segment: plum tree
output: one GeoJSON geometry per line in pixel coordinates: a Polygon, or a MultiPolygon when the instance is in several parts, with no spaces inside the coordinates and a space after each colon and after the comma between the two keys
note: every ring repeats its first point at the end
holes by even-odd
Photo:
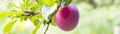
{"type": "Polygon", "coordinates": [[[73,0],[32,0],[34,1],[30,0],[22,0],[22,2],[18,5],[15,4],[17,3],[13,4],[15,3],[11,3],[7,6],[9,6],[10,10],[5,12],[0,13],[1,17],[0,18],[1,19],[5,17],[8,17],[10,21],[9,23],[8,21],[8,24],[4,26],[3,30],[4,34],[6,34],[7,32],[7,34],[11,33],[11,30],[15,23],[23,22],[29,19],[34,25],[35,26],[37,26],[33,29],[32,34],[36,34],[37,30],[39,29],[41,24],[44,23],[42,24],[47,25],[46,29],[44,33],[45,34],[46,34],[47,31],[50,24],[50,23],[53,23],[52,26],[54,23],[54,21],[55,20],[51,18],[55,15],[56,15],[55,18],[56,23],[58,26],[59,27],[64,30],[67,31],[71,30],[75,28],[78,22],[79,18],[79,14],[78,10],[74,5],[70,4],[72,1],[73,0]],[[43,11],[44,5],[46,9],[44,10],[43,11]],[[54,6],[54,10],[50,10],[53,9],[54,6]],[[45,11],[46,10],[48,11],[45,11]]]}
{"type": "Polygon", "coordinates": [[[60,7],[60,8],[55,15],[55,21],[57,26],[61,29],[65,31],[69,31],[74,29],[78,23],[79,19],[79,12],[76,6],[72,4],[71,4],[64,6],[60,7]]]}

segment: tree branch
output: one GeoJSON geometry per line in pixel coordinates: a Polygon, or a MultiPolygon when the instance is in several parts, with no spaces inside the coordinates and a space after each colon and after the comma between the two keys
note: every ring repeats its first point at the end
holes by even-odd
{"type": "Polygon", "coordinates": [[[51,22],[53,16],[54,16],[61,6],[62,0],[60,0],[60,3],[58,5],[56,10],[48,16],[49,22],[47,23],[47,27],[44,33],[45,34],[46,34],[47,31],[49,27],[49,25],[51,22]]]}
{"type": "Polygon", "coordinates": [[[47,31],[49,27],[49,24],[47,24],[47,27],[44,33],[45,34],[46,34],[47,31]]]}

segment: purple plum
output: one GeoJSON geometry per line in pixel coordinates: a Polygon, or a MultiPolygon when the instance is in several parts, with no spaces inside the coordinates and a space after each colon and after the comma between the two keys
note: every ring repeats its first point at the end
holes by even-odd
{"type": "Polygon", "coordinates": [[[55,15],[55,22],[57,26],[61,29],[65,31],[70,31],[74,29],[77,25],[79,20],[79,11],[75,5],[71,4],[64,6],[60,7],[60,8],[55,15]]]}

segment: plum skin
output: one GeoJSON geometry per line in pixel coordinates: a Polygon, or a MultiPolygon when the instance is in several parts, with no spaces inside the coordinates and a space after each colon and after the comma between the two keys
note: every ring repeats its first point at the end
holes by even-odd
{"type": "Polygon", "coordinates": [[[61,7],[60,8],[55,15],[55,21],[57,26],[61,29],[65,31],[69,31],[74,29],[77,25],[79,20],[79,12],[76,6],[72,4],[69,4],[69,5],[61,7]]]}

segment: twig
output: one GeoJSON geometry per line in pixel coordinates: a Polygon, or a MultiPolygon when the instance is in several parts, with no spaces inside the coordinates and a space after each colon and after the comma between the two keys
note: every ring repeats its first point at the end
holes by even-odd
{"type": "Polygon", "coordinates": [[[24,14],[20,15],[22,16],[33,16],[37,14],[40,14],[40,12],[36,12],[28,11],[24,11],[24,14]]]}
{"type": "Polygon", "coordinates": [[[47,27],[44,33],[45,34],[46,34],[47,31],[49,27],[49,24],[47,24],[47,27]]]}

